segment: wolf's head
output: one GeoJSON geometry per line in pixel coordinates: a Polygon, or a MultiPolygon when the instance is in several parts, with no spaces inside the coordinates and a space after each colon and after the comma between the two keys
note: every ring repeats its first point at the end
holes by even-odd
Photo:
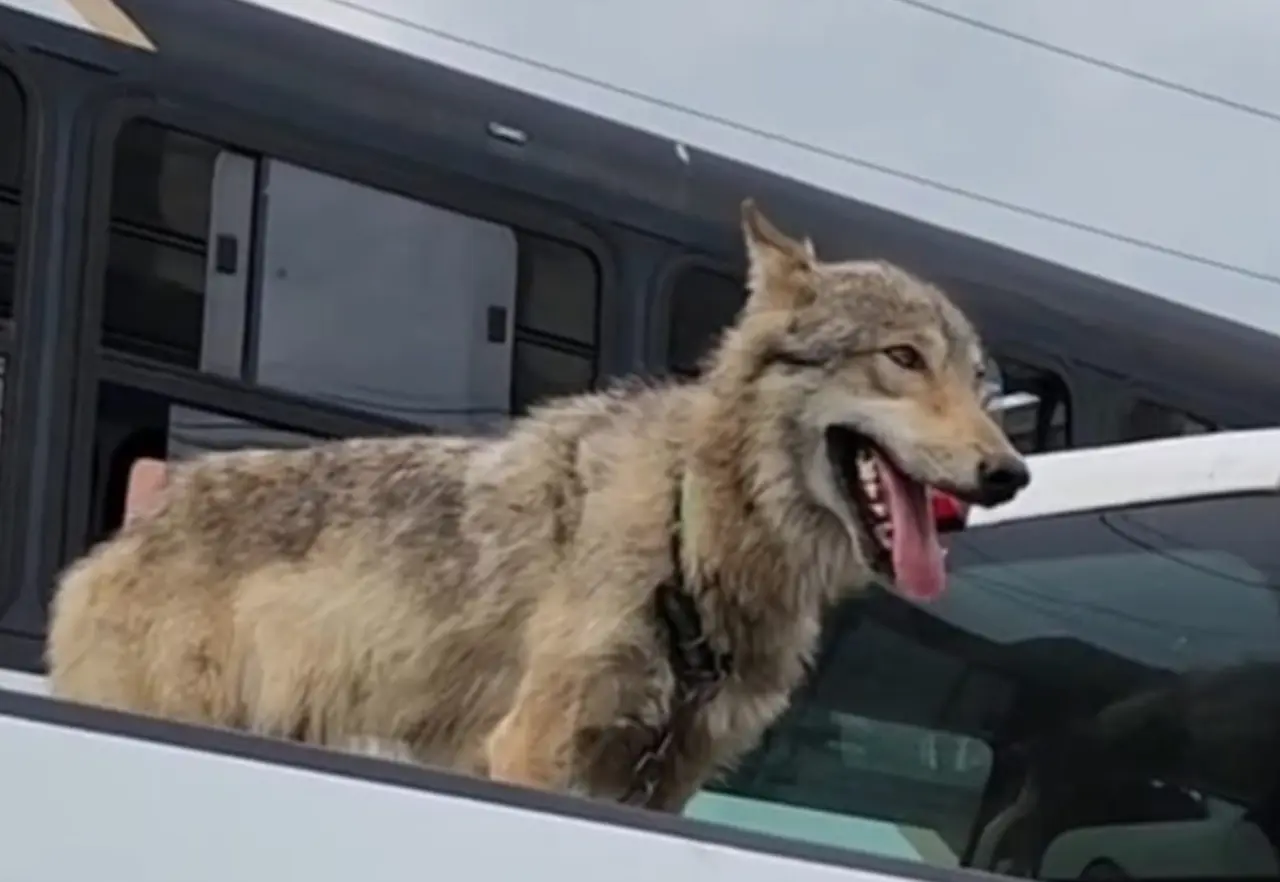
{"type": "Polygon", "coordinates": [[[926,488],[933,486],[985,507],[1010,501],[1029,481],[1027,466],[983,404],[985,353],[972,324],[942,292],[886,262],[820,262],[810,241],[797,242],[776,229],[749,200],[743,204],[743,227],[749,261],[748,298],[737,324],[729,330],[711,362],[712,385],[744,392],[755,424],[747,464],[758,493],[788,493],[835,520],[852,541],[858,559],[891,577],[899,590],[921,599],[937,595],[945,585],[941,552],[926,488]]]}

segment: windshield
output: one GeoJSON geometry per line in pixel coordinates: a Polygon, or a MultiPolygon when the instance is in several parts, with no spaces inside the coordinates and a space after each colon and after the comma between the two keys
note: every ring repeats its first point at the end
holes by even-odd
{"type": "Polygon", "coordinates": [[[790,836],[947,866],[965,865],[1048,878],[1085,878],[1121,868],[1131,878],[1197,875],[1280,877],[1280,595],[1280,505],[1271,495],[1230,497],[1009,523],[955,534],[950,540],[951,589],[938,603],[919,608],[883,592],[849,604],[832,619],[816,673],[789,713],[734,775],[697,797],[688,814],[790,836]]]}

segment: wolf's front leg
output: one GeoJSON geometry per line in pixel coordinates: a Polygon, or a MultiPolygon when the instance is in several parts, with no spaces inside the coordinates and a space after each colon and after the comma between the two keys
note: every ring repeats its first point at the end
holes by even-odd
{"type": "MultiPolygon", "coordinates": [[[[618,779],[631,771],[629,761],[622,770],[610,769],[607,755],[619,753],[618,737],[636,724],[644,727],[664,716],[671,692],[664,648],[658,645],[651,613],[651,588],[665,577],[669,539],[665,522],[652,529],[655,547],[650,554],[630,540],[620,546],[617,537],[625,532],[612,515],[619,500],[601,497],[586,506],[574,545],[577,554],[536,596],[535,604],[521,634],[524,653],[521,680],[505,717],[493,729],[484,744],[489,776],[497,781],[594,798],[614,798],[626,783],[618,779]]],[[[666,513],[665,497],[655,510],[666,513]]]]}
{"type": "Polygon", "coordinates": [[[602,733],[627,732],[618,723],[631,718],[655,717],[660,713],[643,660],[637,665],[635,645],[620,628],[606,628],[589,635],[562,636],[542,642],[527,668],[510,711],[489,736],[486,747],[489,776],[496,780],[544,790],[575,793],[591,797],[607,796],[617,785],[616,774],[601,773],[602,733]]]}
{"type": "Polygon", "coordinates": [[[552,671],[534,669],[527,674],[519,689],[513,708],[491,733],[486,746],[489,775],[494,780],[542,790],[567,792],[575,781],[574,750],[578,729],[576,707],[583,684],[580,675],[568,670],[552,671]]]}

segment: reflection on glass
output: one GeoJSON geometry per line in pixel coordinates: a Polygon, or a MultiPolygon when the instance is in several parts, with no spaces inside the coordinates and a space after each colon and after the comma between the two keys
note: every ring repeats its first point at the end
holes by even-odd
{"type": "Polygon", "coordinates": [[[883,592],[851,605],[829,633],[822,664],[791,711],[736,773],[698,796],[687,812],[710,820],[945,866],[970,866],[1028,878],[1090,878],[1117,868],[1131,878],[1280,878],[1280,549],[1269,526],[1280,522],[1280,500],[1272,493],[1013,522],[957,534],[950,539],[951,588],[939,602],[920,608],[883,592]]]}
{"type": "Polygon", "coordinates": [[[983,742],[969,737],[809,706],[790,716],[780,731],[727,781],[699,795],[685,812],[692,817],[767,832],[789,829],[794,837],[822,844],[856,848],[916,860],[923,851],[941,864],[956,865],[966,831],[972,828],[991,767],[992,751],[983,742]]]}

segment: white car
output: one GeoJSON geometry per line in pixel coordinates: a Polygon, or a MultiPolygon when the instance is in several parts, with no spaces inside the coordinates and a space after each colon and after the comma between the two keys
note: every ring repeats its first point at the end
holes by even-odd
{"type": "MultiPolygon", "coordinates": [[[[1033,456],[1033,483],[1016,501],[998,509],[963,512],[965,525],[949,535],[950,590],[937,603],[919,607],[881,591],[834,614],[815,677],[758,751],[727,781],[700,794],[679,819],[540,794],[372,760],[69,706],[40,696],[0,691],[0,811],[6,820],[3,878],[156,880],[321,879],[519,878],[699,881],[969,878],[965,866],[1040,878],[1280,877],[1280,599],[1280,430],[1223,433],[1033,456]]],[[[8,680],[38,694],[40,682],[8,680]]]]}

